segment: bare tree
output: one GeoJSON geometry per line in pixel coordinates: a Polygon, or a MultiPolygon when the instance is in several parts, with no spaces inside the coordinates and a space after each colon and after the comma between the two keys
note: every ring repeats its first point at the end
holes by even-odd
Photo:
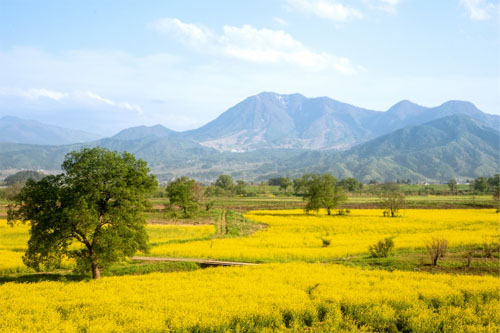
{"type": "Polygon", "coordinates": [[[380,206],[384,209],[384,216],[395,217],[399,215],[399,211],[404,208],[405,200],[405,196],[401,191],[398,185],[393,183],[386,183],[379,185],[378,193],[379,201],[380,206]]]}
{"type": "Polygon", "coordinates": [[[432,240],[426,244],[426,247],[431,259],[432,263],[433,266],[437,266],[438,259],[444,257],[446,253],[447,249],[447,245],[448,243],[446,239],[436,238],[432,238],[432,240]]]}

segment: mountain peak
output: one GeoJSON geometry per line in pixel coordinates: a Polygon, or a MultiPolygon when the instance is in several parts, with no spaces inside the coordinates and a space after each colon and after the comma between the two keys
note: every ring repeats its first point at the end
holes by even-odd
{"type": "Polygon", "coordinates": [[[113,136],[112,138],[120,140],[132,140],[141,139],[147,137],[161,138],[170,137],[178,133],[165,127],[163,125],[157,124],[149,127],[144,125],[134,127],[123,130],[113,136]]]}
{"type": "Polygon", "coordinates": [[[402,100],[392,106],[387,112],[394,113],[404,112],[404,113],[421,111],[428,108],[415,103],[409,100],[402,100]]]}
{"type": "Polygon", "coordinates": [[[472,102],[459,100],[450,100],[445,102],[439,107],[450,108],[459,108],[463,110],[466,109],[471,110],[475,110],[479,111],[479,110],[472,102]]]}

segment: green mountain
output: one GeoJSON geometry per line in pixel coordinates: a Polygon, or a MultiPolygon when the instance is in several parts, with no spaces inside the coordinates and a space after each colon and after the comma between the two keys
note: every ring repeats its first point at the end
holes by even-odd
{"type": "Polygon", "coordinates": [[[57,170],[67,152],[86,146],[100,146],[113,150],[128,151],[147,161],[155,174],[162,180],[184,175],[204,181],[214,180],[219,174],[230,173],[236,178],[248,180],[261,180],[280,175],[299,176],[307,172],[329,172],[339,178],[354,177],[364,181],[379,180],[410,179],[414,181],[447,180],[453,177],[462,179],[473,178],[482,175],[488,176],[499,172],[500,135],[498,131],[486,126],[479,121],[467,115],[452,115],[420,125],[403,128],[356,146],[344,152],[295,149],[263,149],[241,153],[225,152],[202,146],[195,142],[166,131],[166,137],[144,136],[143,131],[149,131],[143,128],[138,132],[129,132],[126,137],[122,134],[117,137],[105,139],[86,144],[61,146],[44,146],[13,144],[0,144],[0,169],[34,169],[57,170]]]}
{"type": "Polygon", "coordinates": [[[285,148],[325,150],[345,150],[353,146],[405,127],[418,125],[454,114],[464,114],[491,128],[498,129],[500,125],[500,117],[483,113],[470,102],[460,101],[449,101],[439,106],[431,108],[418,105],[409,101],[401,101],[385,112],[381,112],[365,109],[337,101],[327,97],[307,98],[299,94],[283,95],[270,92],[265,92],[248,98],[234,106],[201,128],[179,134],[198,142],[202,145],[215,148],[221,151],[248,151],[260,149],[285,148]]]}

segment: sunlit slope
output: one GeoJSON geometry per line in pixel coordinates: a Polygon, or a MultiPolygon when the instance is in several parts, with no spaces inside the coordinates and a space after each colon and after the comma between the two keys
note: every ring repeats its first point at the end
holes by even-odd
{"type": "Polygon", "coordinates": [[[303,210],[284,210],[282,211],[256,211],[245,214],[246,217],[257,222],[267,224],[268,228],[245,238],[216,239],[178,244],[167,244],[153,247],[150,255],[159,256],[210,258],[245,261],[260,261],[264,262],[302,260],[309,261],[325,260],[352,254],[368,253],[368,246],[386,237],[394,237],[395,248],[424,248],[426,243],[434,237],[446,238],[451,246],[474,244],[481,244],[486,236],[498,236],[498,214],[493,210],[405,210],[402,217],[392,218],[382,217],[382,210],[353,210],[350,216],[327,216],[324,211],[317,215],[305,215],[303,210]],[[323,247],[322,238],[331,238],[330,247],[323,247]]]}

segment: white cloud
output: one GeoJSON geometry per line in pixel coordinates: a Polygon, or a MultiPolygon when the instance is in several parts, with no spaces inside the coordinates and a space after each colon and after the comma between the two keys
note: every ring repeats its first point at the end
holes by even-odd
{"type": "Polygon", "coordinates": [[[141,107],[137,105],[132,105],[127,102],[116,102],[112,100],[105,98],[102,97],[92,92],[86,92],[84,93],[76,93],[80,96],[83,96],[91,100],[93,100],[110,106],[115,107],[122,109],[133,111],[137,112],[138,114],[142,114],[143,112],[141,107]]]}
{"type": "Polygon", "coordinates": [[[469,17],[473,20],[487,20],[491,18],[495,13],[495,11],[498,16],[500,7],[499,5],[487,0],[459,0],[463,7],[464,6],[468,13],[469,17]]]}
{"type": "Polygon", "coordinates": [[[396,13],[396,7],[400,4],[401,0],[365,0],[368,6],[369,6],[376,9],[390,13],[396,13]]]}
{"type": "Polygon", "coordinates": [[[224,26],[222,35],[216,35],[207,29],[195,24],[184,23],[177,19],[164,18],[159,20],[151,25],[159,31],[170,35],[186,45],[200,52],[218,56],[223,56],[256,63],[279,64],[284,63],[314,70],[330,69],[345,74],[356,74],[360,68],[353,65],[349,59],[324,52],[315,52],[310,50],[292,36],[282,30],[260,29],[255,28],[250,25],[243,25],[242,27],[224,26]]]}
{"type": "Polygon", "coordinates": [[[50,100],[59,101],[67,96],[66,94],[59,91],[44,89],[23,89],[4,87],[0,86],[0,96],[9,96],[20,97],[26,99],[33,100],[37,100],[41,98],[46,98],[50,100]]]}
{"type": "Polygon", "coordinates": [[[205,44],[209,42],[213,37],[209,30],[199,25],[195,24],[184,23],[176,18],[163,18],[157,20],[151,24],[151,27],[161,32],[173,35],[177,38],[182,40],[192,45],[205,44]]]}
{"type": "Polygon", "coordinates": [[[307,14],[311,14],[319,17],[337,22],[346,22],[355,19],[363,18],[363,14],[355,8],[345,6],[339,0],[287,0],[288,7],[294,10],[307,14]]]}
{"type": "Polygon", "coordinates": [[[42,97],[44,97],[52,99],[58,101],[65,97],[67,95],[63,93],[58,91],[43,89],[29,89],[25,94],[28,98],[35,99],[42,97]]]}
{"type": "Polygon", "coordinates": [[[288,22],[285,20],[279,17],[274,17],[273,20],[274,23],[279,26],[288,26],[288,22]]]}
{"type": "Polygon", "coordinates": [[[68,103],[74,104],[75,103],[82,105],[89,106],[88,104],[96,103],[102,105],[106,105],[118,109],[122,109],[136,112],[141,115],[143,112],[140,106],[131,104],[127,102],[116,102],[110,99],[101,96],[95,93],[88,91],[84,92],[78,91],[67,93],[59,91],[42,88],[34,88],[26,89],[16,88],[0,87],[0,96],[14,97],[18,97],[29,100],[38,100],[42,98],[47,98],[55,102],[68,103]]]}

